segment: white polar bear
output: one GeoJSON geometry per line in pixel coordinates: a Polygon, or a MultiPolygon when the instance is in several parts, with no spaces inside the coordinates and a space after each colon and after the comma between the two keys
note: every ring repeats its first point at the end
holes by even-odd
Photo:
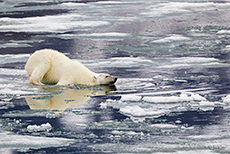
{"type": "Polygon", "coordinates": [[[44,50],[39,50],[32,54],[28,60],[25,66],[27,73],[30,78],[29,83],[39,85],[44,85],[44,83],[54,84],[61,85],[75,84],[90,85],[90,86],[97,85],[113,84],[116,82],[117,78],[108,74],[103,73],[99,74],[95,73],[91,71],[78,61],[74,61],[70,59],[63,54],[55,50],[49,49],[42,49],[44,50]]]}

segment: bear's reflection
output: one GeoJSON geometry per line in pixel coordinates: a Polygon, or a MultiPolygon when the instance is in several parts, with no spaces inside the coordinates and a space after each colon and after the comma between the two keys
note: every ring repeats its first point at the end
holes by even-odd
{"type": "Polygon", "coordinates": [[[67,109],[67,108],[80,106],[82,104],[90,99],[90,96],[108,95],[110,94],[117,89],[116,88],[115,86],[100,86],[96,87],[89,87],[71,88],[63,87],[61,90],[60,87],[54,87],[46,88],[45,90],[49,91],[53,94],[48,95],[36,96],[29,96],[25,98],[27,103],[32,110],[43,109],[57,110],[59,111],[55,113],[60,113],[67,109]]]}

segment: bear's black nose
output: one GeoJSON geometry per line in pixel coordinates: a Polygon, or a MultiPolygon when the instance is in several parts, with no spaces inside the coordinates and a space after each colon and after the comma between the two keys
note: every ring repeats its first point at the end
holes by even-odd
{"type": "Polygon", "coordinates": [[[114,84],[116,82],[118,78],[116,77],[115,76],[114,81],[111,81],[110,84],[114,84]]]}

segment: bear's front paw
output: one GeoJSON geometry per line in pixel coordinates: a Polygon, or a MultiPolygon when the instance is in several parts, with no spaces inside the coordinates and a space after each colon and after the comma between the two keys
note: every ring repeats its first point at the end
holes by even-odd
{"type": "Polygon", "coordinates": [[[31,80],[29,82],[30,84],[39,85],[45,85],[39,81],[31,80]]]}

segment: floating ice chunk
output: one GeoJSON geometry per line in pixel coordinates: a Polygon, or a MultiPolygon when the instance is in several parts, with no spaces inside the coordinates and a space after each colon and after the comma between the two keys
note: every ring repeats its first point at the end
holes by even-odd
{"type": "Polygon", "coordinates": [[[230,30],[221,30],[216,33],[218,34],[230,34],[230,30]]]}
{"type": "Polygon", "coordinates": [[[159,128],[168,129],[178,128],[178,126],[170,124],[154,124],[152,125],[151,126],[151,127],[155,127],[159,128]]]}
{"type": "Polygon", "coordinates": [[[107,107],[107,103],[105,102],[101,102],[100,105],[101,110],[102,109],[106,109],[107,107]]]}
{"type": "Polygon", "coordinates": [[[158,66],[158,68],[167,68],[165,69],[170,68],[180,68],[189,67],[192,65],[184,63],[182,64],[174,64],[166,65],[158,66]]]}
{"type": "Polygon", "coordinates": [[[64,15],[59,15],[47,16],[39,17],[17,18],[1,18],[0,21],[2,23],[4,23],[4,25],[0,25],[0,31],[3,32],[13,31],[16,32],[59,32],[57,33],[68,31],[71,29],[81,28],[81,29],[85,28],[102,26],[111,24],[107,21],[105,21],[79,20],[85,17],[84,16],[77,14],[62,14],[64,15]]]}
{"type": "Polygon", "coordinates": [[[222,98],[223,103],[230,103],[230,94],[228,95],[227,96],[222,98]]]}
{"type": "Polygon", "coordinates": [[[52,128],[52,126],[48,123],[44,124],[43,124],[40,126],[34,125],[30,125],[27,127],[27,131],[30,132],[40,132],[45,131],[49,132],[52,128]]]}
{"type": "Polygon", "coordinates": [[[127,135],[134,135],[132,136],[136,135],[140,135],[143,136],[145,134],[142,132],[138,133],[133,131],[129,131],[128,130],[127,135]]]}
{"type": "Polygon", "coordinates": [[[0,90],[0,94],[9,95],[14,95],[18,97],[24,95],[28,95],[33,94],[33,92],[27,91],[18,90],[14,89],[13,91],[13,89],[5,88],[0,90]]]}
{"type": "Polygon", "coordinates": [[[202,106],[214,106],[215,104],[215,102],[203,101],[199,102],[199,105],[202,106]]]}
{"type": "MultiPolygon", "coordinates": [[[[163,97],[160,96],[156,97],[144,97],[143,100],[147,102],[152,102],[159,103],[163,102],[161,103],[177,102],[181,101],[183,100],[179,97],[175,96],[163,97]]],[[[187,102],[187,99],[186,100],[187,102]]]]}
{"type": "Polygon", "coordinates": [[[79,34],[78,36],[95,37],[122,37],[130,35],[127,33],[121,33],[115,32],[111,32],[109,33],[98,33],[84,34],[79,34]]]}
{"type": "Polygon", "coordinates": [[[223,49],[226,50],[230,50],[230,45],[225,45],[227,46],[223,49]]]}
{"type": "Polygon", "coordinates": [[[185,126],[182,126],[181,129],[187,130],[191,130],[195,128],[193,126],[189,127],[185,126]]]}
{"type": "Polygon", "coordinates": [[[211,8],[211,7],[215,6],[214,3],[197,3],[179,2],[170,2],[166,3],[161,3],[157,5],[149,5],[149,7],[146,7],[150,10],[142,13],[140,14],[151,17],[158,16],[160,16],[168,14],[184,13],[185,14],[191,12],[192,10],[196,10],[196,11],[203,8],[207,7],[211,8]]]}
{"type": "Polygon", "coordinates": [[[0,132],[0,137],[1,135],[0,142],[0,147],[4,149],[4,148],[15,149],[19,149],[25,151],[31,149],[49,148],[54,147],[67,146],[70,144],[75,142],[75,140],[73,139],[62,138],[56,137],[43,137],[24,135],[19,135],[8,132],[0,132]]]}
{"type": "Polygon", "coordinates": [[[178,102],[198,101],[204,101],[207,99],[203,97],[198,94],[193,94],[192,92],[191,96],[186,95],[188,94],[183,93],[179,96],[158,96],[154,97],[146,96],[142,99],[147,102],[162,103],[178,102]]]}
{"type": "Polygon", "coordinates": [[[123,4],[125,2],[112,1],[98,1],[100,2],[96,2],[96,4],[123,4]]]}
{"type": "Polygon", "coordinates": [[[174,35],[161,39],[157,40],[154,40],[153,43],[166,43],[174,41],[191,40],[190,39],[190,38],[182,36],[183,35],[178,35],[174,34],[174,35]]]}
{"type": "Polygon", "coordinates": [[[123,101],[140,101],[142,97],[141,96],[131,95],[123,95],[120,100],[123,101]]]}
{"type": "Polygon", "coordinates": [[[125,133],[123,131],[119,131],[115,130],[111,132],[112,134],[121,135],[125,133]]]}
{"type": "Polygon", "coordinates": [[[134,106],[128,106],[120,108],[120,111],[125,114],[128,114],[134,116],[145,116],[156,115],[160,115],[164,113],[166,113],[166,111],[164,110],[157,110],[142,108],[136,105],[134,106]]]}
{"type": "Polygon", "coordinates": [[[61,7],[65,6],[70,7],[83,6],[87,5],[84,3],[75,3],[71,2],[68,2],[60,4],[61,7]]]}
{"type": "Polygon", "coordinates": [[[210,135],[198,135],[188,136],[189,139],[201,140],[202,139],[210,139],[208,140],[213,139],[217,139],[221,137],[222,136],[216,135],[212,135],[208,134],[210,135]]]}
{"type": "Polygon", "coordinates": [[[198,94],[196,94],[192,93],[191,96],[192,99],[198,101],[205,101],[206,99],[206,98],[201,96],[198,94]]]}
{"type": "Polygon", "coordinates": [[[207,63],[220,61],[218,59],[214,58],[200,57],[181,57],[179,58],[173,58],[172,62],[173,61],[175,63],[207,63]]]}

